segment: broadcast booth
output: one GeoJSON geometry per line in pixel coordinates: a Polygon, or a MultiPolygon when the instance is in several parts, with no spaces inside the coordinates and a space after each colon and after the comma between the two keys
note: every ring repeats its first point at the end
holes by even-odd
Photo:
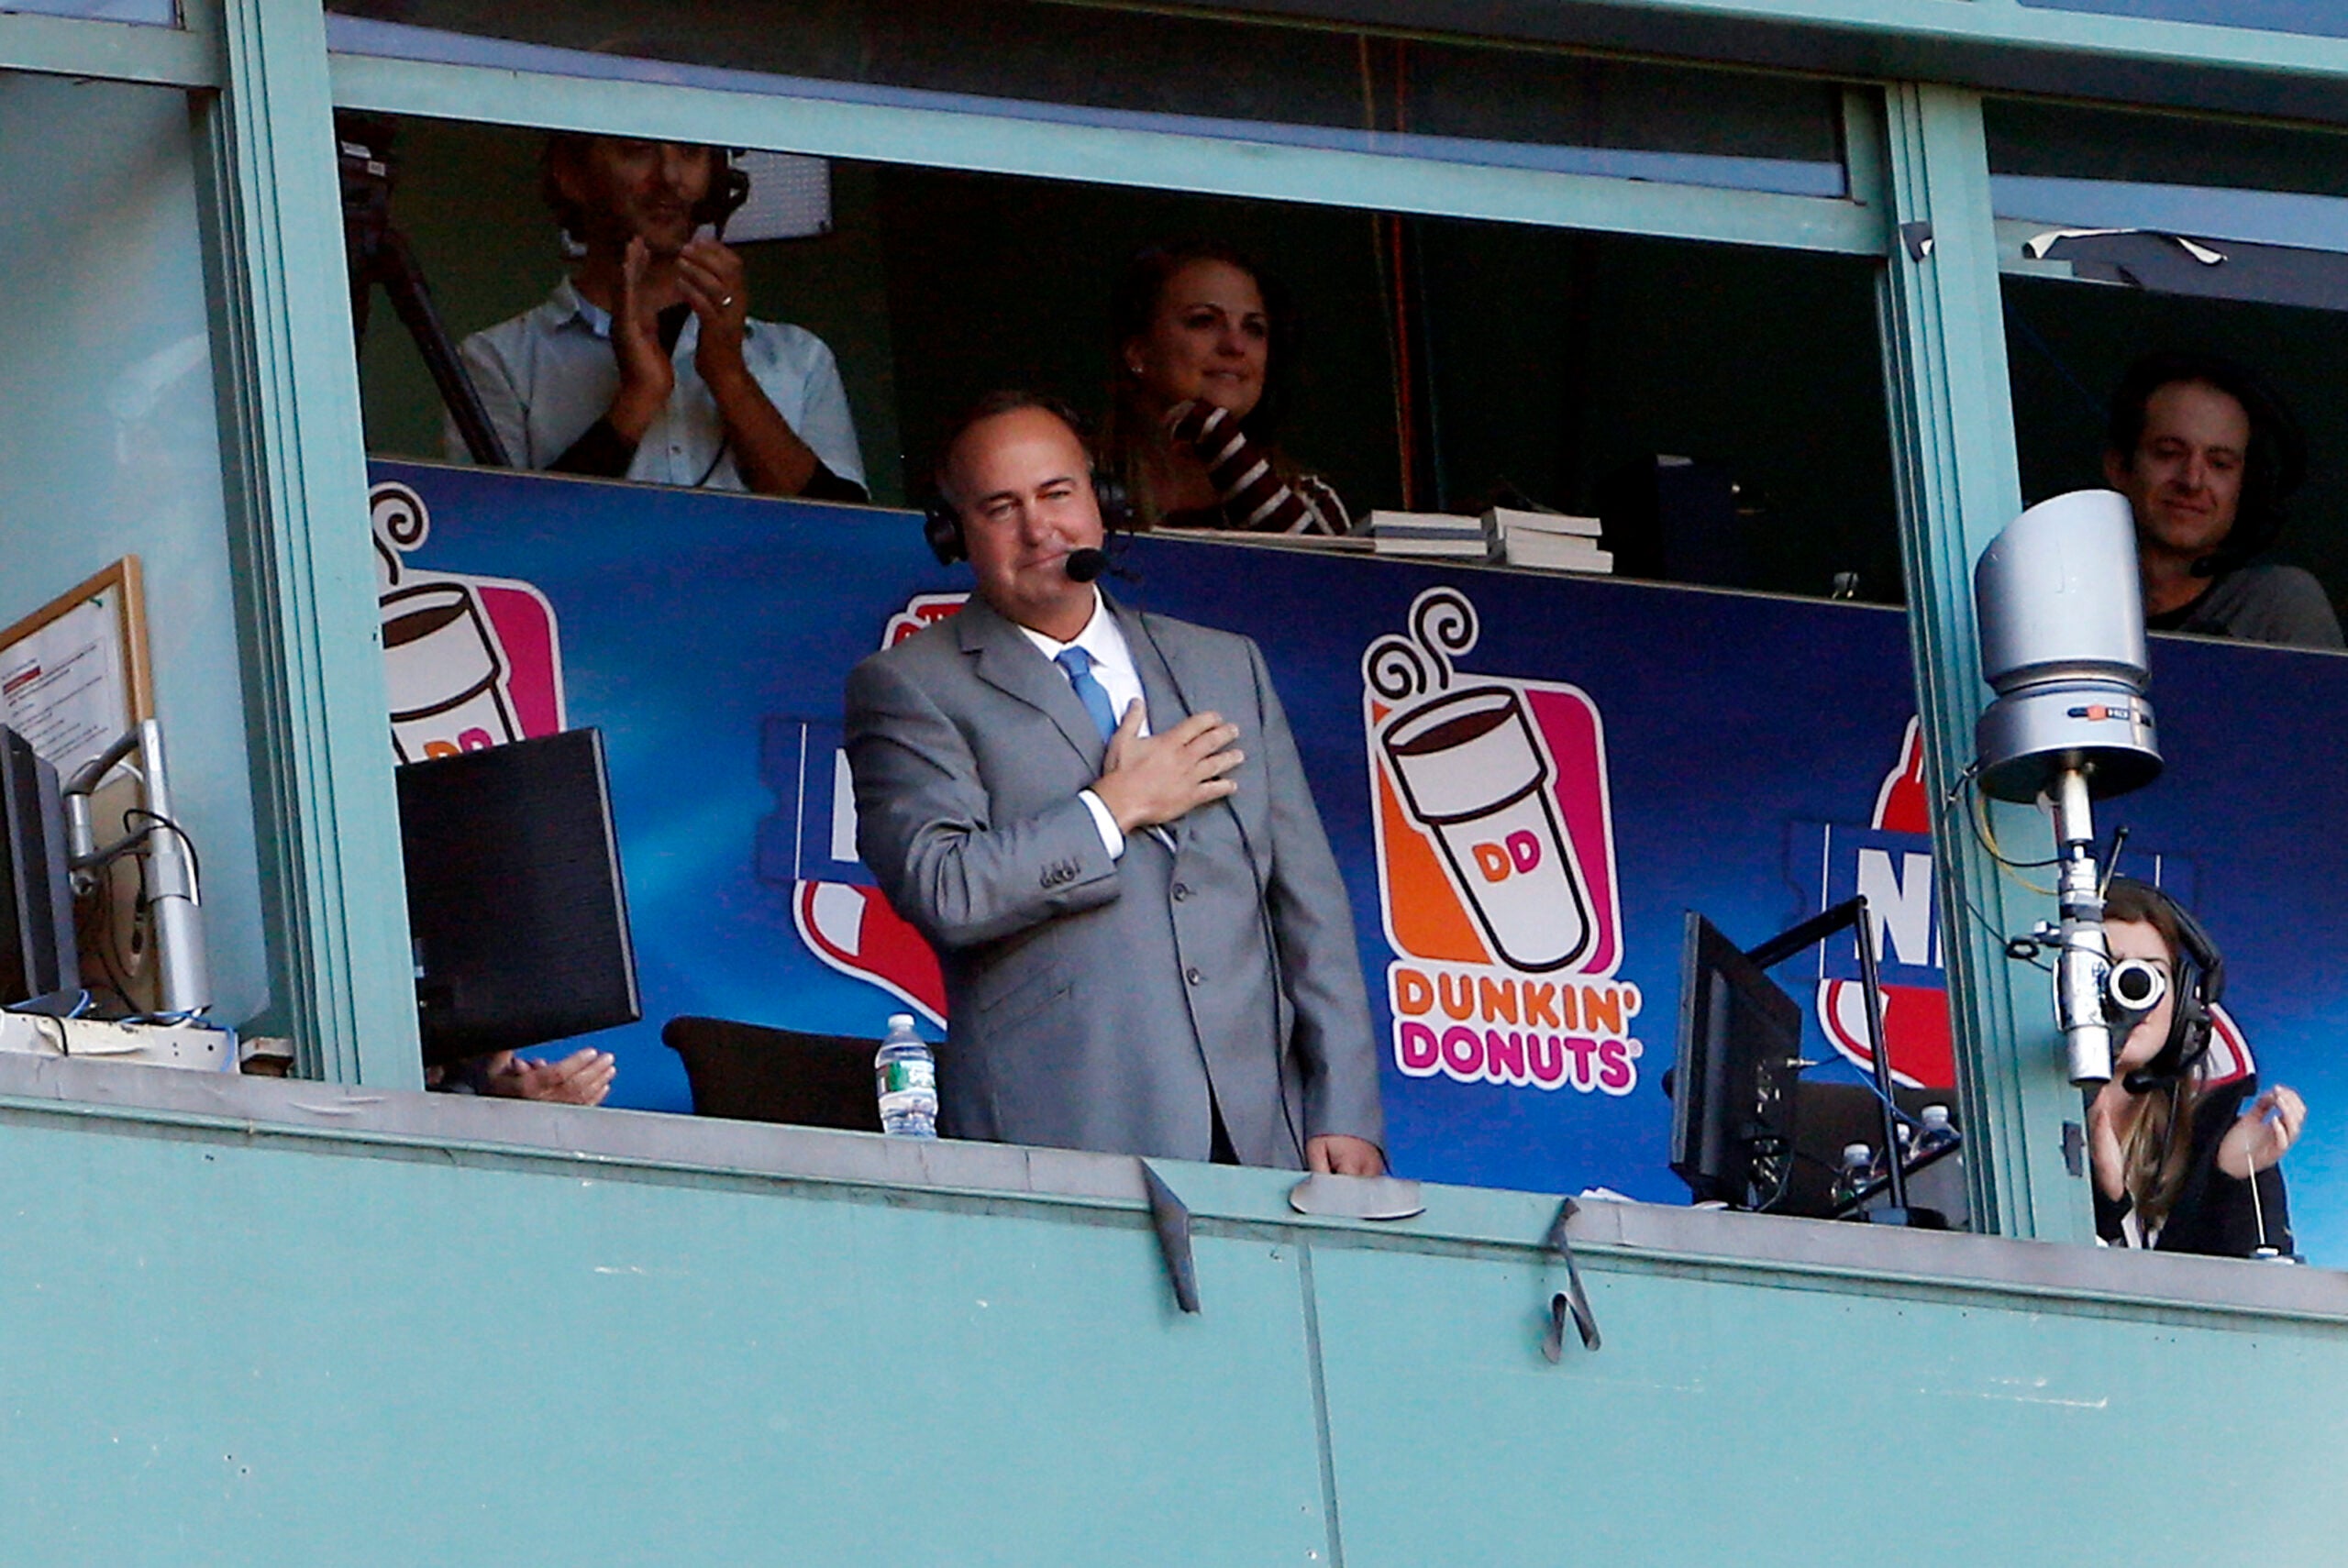
{"type": "Polygon", "coordinates": [[[2348,1073],[2336,1059],[2348,661],[2335,649],[2170,631],[2147,508],[2240,491],[2256,558],[2213,557],[2211,589],[2287,580],[2310,611],[2348,602],[2348,28],[2321,6],[2043,0],[1599,0],[1567,7],[1076,0],[485,8],[437,0],[41,0],[0,17],[0,185],[13,204],[0,539],[0,1154],[18,1177],[0,1269],[43,1325],[5,1454],[23,1562],[703,1560],[1098,1561],[1836,1561],[1901,1541],[1969,1560],[2321,1558],[2348,1521],[2322,1470],[2348,1384],[2348,1073]],[[1150,248],[1205,242],[1258,286],[1280,471],[1337,498],[1352,528],[1321,538],[1163,526],[1112,535],[1102,584],[1118,602],[1256,640],[1336,860],[1371,1007],[1390,1179],[879,1133],[871,1055],[892,1014],[954,1050],[941,965],[860,857],[842,692],[858,661],[961,612],[973,578],[924,539],[940,436],[991,388],[1052,392],[1114,443],[1133,417],[1120,274],[1150,248]],[[526,425],[511,344],[614,330],[572,282],[600,236],[557,173],[574,137],[709,154],[747,337],[801,355],[803,493],[758,494],[759,454],[670,424],[599,458],[526,425]],[[2113,390],[2154,350],[2219,356],[2256,374],[2238,433],[2189,461],[2113,426],[2113,390]],[[2261,1508],[2110,1509],[2121,1455],[2155,1446],[2259,1469],[2261,1508]],[[1884,1459],[1826,1510],[1778,1464],[1686,1462],[1729,1430],[1807,1431],[1884,1459]],[[2162,1219],[2236,1187],[2258,1213],[2241,1256],[2162,1251],[2162,1219]],[[510,1098],[497,1063],[610,1054],[602,1105],[510,1098]],[[1603,1456],[1603,1485],[1515,1484],[1511,1468],[1603,1456]]]}

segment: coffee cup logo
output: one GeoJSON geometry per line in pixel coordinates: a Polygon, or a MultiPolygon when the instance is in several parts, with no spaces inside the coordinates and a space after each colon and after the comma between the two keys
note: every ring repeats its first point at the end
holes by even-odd
{"type": "Polygon", "coordinates": [[[1454,690],[1453,656],[1471,649],[1480,631],[1472,604],[1452,590],[1434,590],[1422,595],[1412,610],[1410,637],[1388,636],[1372,643],[1364,658],[1365,675],[1373,691],[1396,702],[1379,738],[1392,777],[1415,823],[1430,833],[1496,956],[1516,969],[1540,974],[1571,966],[1589,950],[1592,929],[1591,905],[1552,795],[1553,767],[1515,688],[1493,682],[1454,690]]]}
{"type": "Polygon", "coordinates": [[[1569,966],[1589,949],[1590,930],[1589,906],[1547,790],[1553,773],[1514,690],[1490,685],[1445,694],[1399,712],[1382,734],[1382,747],[1412,816],[1432,833],[1482,929],[1500,956],[1514,967],[1538,973],[1569,966]]]}
{"type": "Polygon", "coordinates": [[[1636,987],[1613,978],[1622,955],[1600,717],[1594,701],[1572,685],[1459,673],[1455,662],[1475,647],[1481,631],[1475,608],[1456,589],[1434,588],[1412,602],[1406,634],[1379,637],[1364,651],[1363,669],[1382,917],[1396,959],[1387,973],[1394,1066],[1405,1076],[1623,1097],[1635,1088],[1643,1046],[1633,1032],[1642,1001],[1636,987]]]}
{"type": "Polygon", "coordinates": [[[430,521],[423,500],[406,485],[385,481],[371,491],[371,521],[376,556],[382,635],[394,754],[402,764],[448,756],[559,731],[562,727],[559,656],[551,605],[527,583],[413,570],[404,558],[429,537],[430,521]]]}
{"type": "Polygon", "coordinates": [[[521,738],[521,731],[507,706],[503,690],[506,669],[491,631],[471,590],[460,584],[429,583],[382,595],[382,634],[395,753],[403,762],[483,748],[521,738]]]}

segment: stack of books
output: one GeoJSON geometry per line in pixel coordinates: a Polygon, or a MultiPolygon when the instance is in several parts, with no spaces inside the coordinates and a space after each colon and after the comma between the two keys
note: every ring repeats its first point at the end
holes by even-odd
{"type": "Polygon", "coordinates": [[[1598,545],[1601,525],[1598,518],[1498,508],[1485,513],[1482,523],[1499,546],[1499,558],[1514,566],[1545,570],[1611,574],[1613,568],[1613,555],[1598,545]]]}
{"type": "Polygon", "coordinates": [[[1487,517],[1393,511],[1371,511],[1360,531],[1371,537],[1377,555],[1481,560],[1492,559],[1497,546],[1487,517]]]}

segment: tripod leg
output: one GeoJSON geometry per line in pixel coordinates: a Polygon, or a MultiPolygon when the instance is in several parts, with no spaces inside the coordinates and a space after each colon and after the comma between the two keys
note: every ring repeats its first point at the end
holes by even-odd
{"type": "Polygon", "coordinates": [[[475,463],[484,466],[509,467],[513,465],[432,302],[421,271],[404,237],[394,227],[384,230],[378,274],[394,310],[414,340],[475,463]]]}

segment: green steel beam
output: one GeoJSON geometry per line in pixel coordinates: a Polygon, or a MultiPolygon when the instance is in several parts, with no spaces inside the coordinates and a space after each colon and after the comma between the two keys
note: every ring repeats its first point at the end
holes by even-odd
{"type": "Polygon", "coordinates": [[[336,102],[344,107],[491,123],[709,141],[837,157],[1221,194],[1845,254],[1878,255],[1885,245],[1880,214],[1843,200],[1439,162],[1364,153],[672,84],[532,73],[338,53],[332,65],[336,102]]]}
{"type": "Polygon", "coordinates": [[[305,1075],[392,1088],[420,1088],[420,1070],[381,654],[352,326],[344,263],[322,14],[313,0],[223,0],[217,23],[227,91],[196,100],[215,309],[214,343],[253,758],[254,791],[277,1026],[293,1034],[305,1075]]]}
{"type": "Polygon", "coordinates": [[[199,30],[16,13],[0,13],[0,69],[98,79],[189,87],[216,87],[222,79],[217,39],[199,30]]]}
{"type": "MultiPolygon", "coordinates": [[[[1980,676],[1969,568],[2021,504],[1985,141],[1977,94],[1905,83],[1886,94],[1886,165],[1894,220],[1903,229],[1884,278],[1881,300],[1910,613],[1929,790],[1943,801],[1972,760],[1974,723],[1988,693],[1980,676]]],[[[1935,819],[1935,861],[1949,992],[1967,1122],[1974,1208],[2001,1234],[2081,1242],[2092,1238],[2087,1185],[2068,1173],[2063,1154],[2064,1123],[2078,1120],[2080,1101],[2066,1081],[2043,980],[2004,957],[2003,936],[2052,911],[2013,895],[1958,812],[1942,811],[1935,819]]],[[[2025,813],[2004,808],[2008,843],[2044,842],[2025,813]]]]}

